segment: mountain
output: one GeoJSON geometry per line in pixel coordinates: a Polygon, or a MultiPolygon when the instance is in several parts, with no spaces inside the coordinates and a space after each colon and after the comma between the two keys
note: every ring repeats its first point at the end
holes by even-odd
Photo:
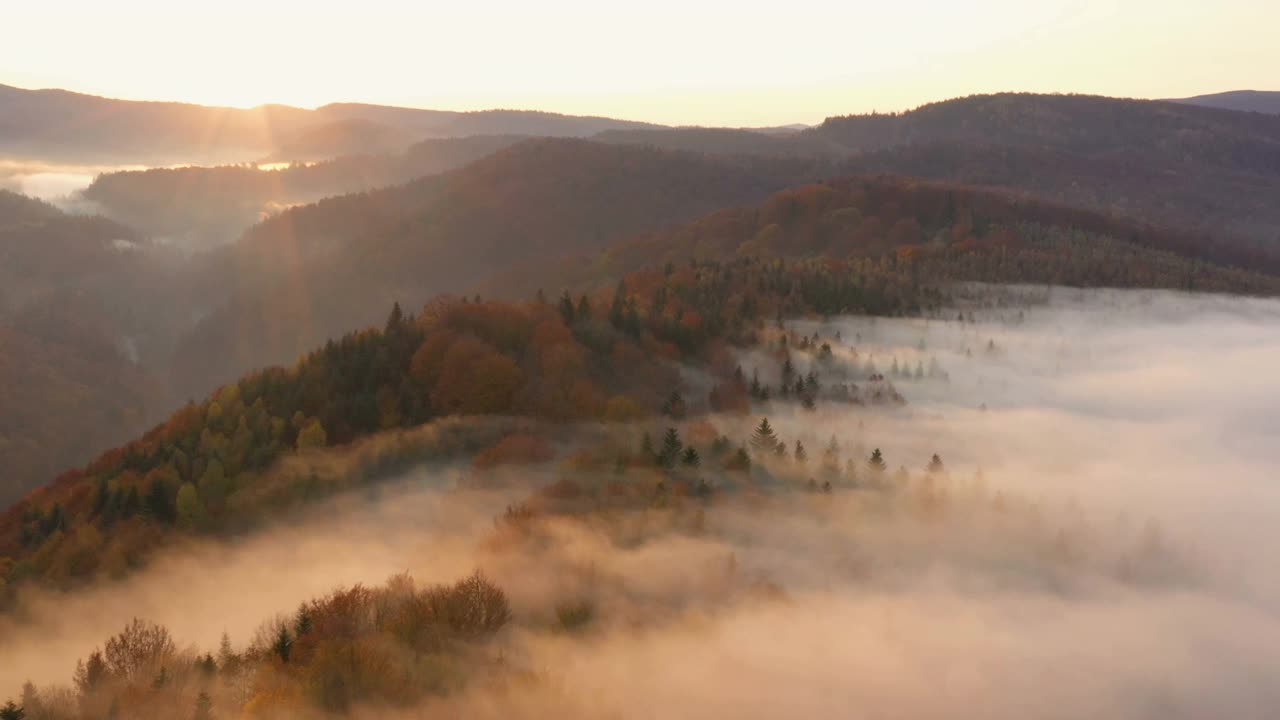
{"type": "Polygon", "coordinates": [[[1269,91],[1241,90],[1210,94],[1171,100],[1171,102],[1238,111],[1274,114],[1280,114],[1280,91],[1269,91]]]}
{"type": "Polygon", "coordinates": [[[234,246],[221,252],[216,283],[230,287],[230,303],[202,320],[182,343],[173,371],[193,396],[250,368],[287,361],[345,330],[375,321],[394,300],[412,307],[441,292],[468,292],[477,282],[506,268],[535,258],[573,255],[639,233],[692,219],[723,207],[759,201],[775,190],[819,178],[812,163],[784,161],[730,162],[722,159],[635,146],[613,146],[579,140],[543,139],[524,141],[455,171],[390,188],[326,199],[314,204],[293,208],[250,229],[234,246]]]}
{"type": "Polygon", "coordinates": [[[49,204],[0,190],[0,468],[0,505],[8,503],[57,472],[138,432],[164,408],[157,369],[167,362],[172,342],[187,319],[182,267],[167,249],[150,244],[133,229],[101,217],[66,214],[49,204]]]}
{"type": "MultiPolygon", "coordinates": [[[[750,409],[745,379],[734,375],[729,348],[755,345],[768,320],[853,313],[937,317],[955,283],[984,282],[1183,289],[1280,295],[1280,276],[1218,265],[1197,256],[1199,244],[1090,212],[1029,201],[1013,194],[898,178],[849,178],[787,189],[751,206],[722,210],[680,226],[637,235],[597,257],[588,277],[612,281],[579,294],[514,303],[438,297],[414,315],[395,305],[380,323],[318,344],[289,365],[252,372],[178,411],[148,432],[36,491],[0,516],[0,569],[8,586],[35,579],[54,585],[82,584],[100,572],[120,572],[182,533],[218,533],[245,529],[313,499],[380,480],[424,461],[466,459],[516,430],[512,415],[534,422],[621,421],[658,413],[683,415],[685,406],[750,409]],[[679,367],[702,369],[712,381],[683,400],[679,367]],[[308,451],[351,444],[351,458],[332,463],[308,451]]],[[[234,316],[205,355],[222,357],[272,339],[263,326],[299,342],[327,320],[329,294],[348,304],[360,301],[356,286],[333,285],[326,277],[308,316],[283,318],[271,300],[234,316]]],[[[525,162],[566,153],[596,166],[625,161],[627,177],[700,167],[686,158],[572,142],[539,142],[510,149],[525,162]]],[[[543,222],[528,208],[510,220],[529,230],[568,230],[595,217],[571,212],[543,222]]],[[[435,192],[450,199],[506,164],[437,183],[435,192]]],[[[610,190],[570,186],[578,200],[634,187],[600,172],[591,177],[610,190]]],[[[501,199],[553,199],[563,188],[506,187],[501,199]]],[[[821,398],[815,381],[788,389],[779,399],[811,405],[821,398]]],[[[421,255],[401,270],[430,289],[430,255],[421,255]]],[[[844,395],[849,402],[892,401],[893,394],[871,376],[867,397],[844,395]]],[[[468,240],[491,244],[502,227],[470,223],[468,240]]],[[[368,281],[372,270],[358,255],[340,266],[368,281]]],[[[365,241],[384,244],[393,259],[395,236],[378,238],[376,229],[365,241]]],[[[488,249],[512,254],[514,245],[498,241],[488,249]]],[[[430,209],[420,189],[401,188],[430,209]]],[[[424,224],[411,237],[430,240],[424,224]]],[[[489,209],[473,197],[471,213],[489,209]]],[[[766,388],[751,391],[759,401],[769,394],[766,388]]],[[[290,280],[293,289],[313,278],[290,280]]],[[[358,290],[376,296],[372,283],[358,290]]],[[[323,204],[301,214],[324,213],[323,204]]]]}
{"type": "Polygon", "coordinates": [[[1280,251],[1261,253],[1244,252],[1211,236],[1149,225],[1113,215],[1059,204],[1014,192],[894,176],[854,176],[783,190],[759,205],[724,209],[682,226],[630,237],[601,251],[572,258],[544,259],[512,268],[490,280],[484,289],[496,293],[518,294],[533,292],[529,279],[586,292],[606,291],[617,279],[644,267],[671,267],[743,257],[759,257],[795,260],[808,257],[909,259],[917,280],[929,275],[937,279],[1089,286],[1170,288],[1188,290],[1274,294],[1280,287],[1280,251]],[[996,266],[983,264],[998,257],[996,266]]]}
{"type": "Polygon", "coordinates": [[[103,213],[147,233],[194,250],[207,249],[234,241],[246,228],[289,206],[314,202],[325,197],[402,184],[416,178],[454,169],[522,140],[524,136],[475,136],[419,141],[401,152],[366,155],[349,155],[312,163],[298,163],[278,169],[260,169],[253,165],[195,166],[112,172],[100,175],[80,194],[103,213]]]}
{"type": "Polygon", "coordinates": [[[0,85],[0,155],[84,164],[105,163],[160,165],[180,163],[214,164],[265,157],[289,160],[385,150],[388,142],[482,134],[518,134],[581,137],[605,130],[654,127],[646,123],[528,111],[502,110],[454,112],[360,104],[331,104],[313,110],[268,104],[249,109],[204,106],[184,103],[117,100],[59,90],[32,90],[0,85]]]}
{"type": "Polygon", "coordinates": [[[601,139],[713,153],[850,158],[846,172],[905,174],[952,182],[988,185],[1029,192],[1055,201],[1126,215],[1149,223],[1194,229],[1246,248],[1276,247],[1280,240],[1280,207],[1272,200],[1280,194],[1280,117],[1167,102],[1074,95],[1003,94],[971,96],[925,105],[906,113],[830,117],[819,126],[782,136],[744,131],[684,129],[607,132],[601,139]]]}
{"type": "Polygon", "coordinates": [[[899,115],[872,115],[831,118],[810,133],[875,156],[866,159],[865,170],[918,174],[929,178],[988,184],[1027,190],[1062,202],[1117,212],[1155,224],[1191,227],[1248,246],[1276,246],[1280,210],[1270,199],[1280,194],[1280,117],[1243,113],[1164,102],[1068,95],[1002,94],[964,98],[930,105],[899,115]]]}

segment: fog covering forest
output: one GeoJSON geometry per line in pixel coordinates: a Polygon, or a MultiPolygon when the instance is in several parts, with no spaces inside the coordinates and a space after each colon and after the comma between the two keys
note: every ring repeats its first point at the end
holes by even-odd
{"type": "MultiPolygon", "coordinates": [[[[312,717],[340,709],[358,717],[416,717],[431,711],[469,717],[774,717],[778,716],[1268,718],[1280,697],[1272,672],[1280,665],[1280,577],[1264,553],[1275,539],[1280,382],[1270,370],[1280,346],[1280,301],[1164,292],[968,286],[940,319],[847,317],[789,321],[736,358],[745,375],[776,386],[787,358],[794,378],[821,368],[824,393],[848,381],[862,387],[861,402],[795,402],[778,389],[743,413],[702,415],[673,408],[668,417],[578,427],[573,433],[526,430],[531,449],[415,468],[395,481],[338,497],[237,541],[180,543],[126,579],[62,594],[25,588],[12,615],[0,619],[0,696],[19,699],[31,717],[312,717]],[[122,632],[134,618],[163,625],[172,640],[143,624],[122,632]]],[[[712,380],[685,369],[686,396],[704,397],[712,380]]],[[[341,463],[347,449],[316,450],[298,462],[341,463]]]]}

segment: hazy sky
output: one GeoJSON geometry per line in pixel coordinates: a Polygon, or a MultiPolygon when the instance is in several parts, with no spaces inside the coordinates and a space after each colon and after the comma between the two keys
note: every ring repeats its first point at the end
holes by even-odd
{"type": "Polygon", "coordinates": [[[1275,0],[903,0],[678,1],[472,0],[465,2],[202,0],[43,0],[4,7],[5,27],[0,33],[0,83],[29,87],[60,87],[110,96],[248,106],[270,101],[305,106],[351,100],[451,109],[518,107],[686,124],[759,125],[818,121],[830,114],[905,108],[958,95],[1002,90],[1067,91],[1142,97],[1171,97],[1242,88],[1274,89],[1280,61],[1280,3],[1275,0]]]}

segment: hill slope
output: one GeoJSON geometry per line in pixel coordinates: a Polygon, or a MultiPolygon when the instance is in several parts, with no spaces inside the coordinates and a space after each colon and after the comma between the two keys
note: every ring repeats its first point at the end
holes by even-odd
{"type": "Polygon", "coordinates": [[[100,174],[81,194],[106,214],[152,235],[164,237],[191,249],[207,249],[236,240],[248,227],[291,205],[314,202],[324,197],[363,191],[405,183],[416,178],[455,169],[502,148],[523,140],[523,136],[478,135],[469,137],[434,139],[419,142],[398,153],[344,156],[325,161],[268,170],[242,165],[166,168],[100,174]]]}
{"type": "Polygon", "coordinates": [[[807,163],[771,162],[746,165],[688,154],[569,140],[531,140],[506,149],[462,169],[393,188],[333,198],[290,210],[255,227],[224,254],[218,282],[232,283],[231,303],[199,324],[181,347],[174,369],[194,396],[251,368],[286,361],[347,329],[375,322],[395,300],[414,307],[439,292],[467,292],[479,281],[503,269],[539,257],[559,257],[599,248],[628,236],[688,220],[726,206],[759,201],[780,188],[815,179],[807,163]]]}
{"type": "Polygon", "coordinates": [[[636,142],[710,152],[800,156],[813,155],[856,156],[845,171],[908,174],[932,179],[1024,190],[1059,202],[1127,215],[1154,224],[1186,227],[1234,241],[1243,248],[1280,245],[1280,207],[1272,200],[1280,194],[1280,117],[1174,103],[1089,96],[1006,94],[967,97],[930,104],[905,113],[830,117],[820,126],[780,137],[739,131],[673,130],[605,133],[602,138],[614,142],[636,142]]]}

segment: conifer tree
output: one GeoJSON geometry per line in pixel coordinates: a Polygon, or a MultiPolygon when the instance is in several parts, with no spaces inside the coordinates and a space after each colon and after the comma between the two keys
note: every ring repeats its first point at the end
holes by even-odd
{"type": "Polygon", "coordinates": [[[755,430],[751,439],[751,445],[754,450],[762,452],[771,452],[775,450],[780,443],[767,418],[763,418],[755,430]]]}
{"type": "Polygon", "coordinates": [[[679,437],[678,431],[673,427],[669,427],[665,433],[662,447],[659,453],[659,464],[669,468],[674,466],[680,455],[683,445],[679,437]]]}
{"type": "Polygon", "coordinates": [[[932,474],[936,474],[941,472],[945,469],[943,463],[939,455],[935,453],[933,454],[930,462],[927,467],[927,471],[932,474]]]}
{"type": "Polygon", "coordinates": [[[687,467],[697,467],[700,463],[700,457],[695,447],[689,446],[684,451],[681,457],[681,464],[687,467]]]}
{"type": "Polygon", "coordinates": [[[885,471],[887,467],[887,465],[879,448],[875,448],[867,463],[869,469],[874,473],[881,473],[885,471]]]}
{"type": "Polygon", "coordinates": [[[565,290],[562,295],[559,301],[558,308],[563,320],[566,325],[573,325],[575,318],[575,311],[574,304],[567,290],[565,290]]]}
{"type": "Polygon", "coordinates": [[[212,702],[210,697],[207,692],[201,691],[198,695],[195,704],[195,710],[193,716],[193,720],[212,720],[212,702]]]}

